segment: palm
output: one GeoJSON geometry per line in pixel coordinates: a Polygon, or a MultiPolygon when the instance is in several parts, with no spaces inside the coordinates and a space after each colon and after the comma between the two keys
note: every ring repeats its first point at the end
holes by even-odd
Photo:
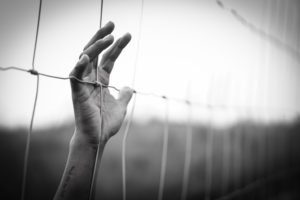
{"type": "MultiPolygon", "coordinates": [[[[100,87],[96,87],[92,85],[86,84],[79,84],[79,90],[76,91],[75,96],[82,97],[77,100],[81,107],[81,115],[86,120],[85,124],[93,128],[97,128],[97,130],[101,130],[101,117],[102,115],[103,130],[103,134],[101,134],[102,139],[107,139],[116,133],[119,129],[121,125],[124,118],[125,111],[122,105],[112,96],[107,88],[102,87],[102,93],[100,87]],[[101,113],[101,106],[103,107],[102,114],[101,113]]],[[[83,79],[83,80],[91,82],[95,81],[94,77],[96,77],[96,72],[92,71],[91,74],[87,74],[83,79]]],[[[109,77],[105,77],[103,72],[99,74],[99,80],[107,80],[109,77]]],[[[108,82],[104,83],[108,85],[108,82]]],[[[98,133],[92,133],[95,134],[100,134],[98,133]]]]}
{"type": "MultiPolygon", "coordinates": [[[[120,91],[119,98],[115,99],[110,93],[108,89],[104,86],[97,86],[90,84],[81,83],[71,78],[72,94],[77,128],[83,133],[89,136],[92,140],[92,142],[98,141],[98,139],[106,141],[118,131],[123,121],[126,111],[127,105],[132,95],[132,90],[125,88],[120,91]],[[101,123],[104,125],[101,127],[101,123]],[[101,134],[99,139],[100,132],[101,134]]],[[[98,79],[101,84],[105,85],[109,85],[109,77],[115,62],[122,50],[129,42],[131,38],[130,34],[126,34],[113,44],[102,57],[99,67],[97,64],[98,55],[105,49],[113,43],[113,36],[104,37],[113,31],[113,23],[108,23],[104,28],[100,29],[87,45],[83,52],[83,55],[71,73],[71,75],[86,82],[90,82],[94,83],[97,79],[96,77],[98,73],[98,79]]]]}

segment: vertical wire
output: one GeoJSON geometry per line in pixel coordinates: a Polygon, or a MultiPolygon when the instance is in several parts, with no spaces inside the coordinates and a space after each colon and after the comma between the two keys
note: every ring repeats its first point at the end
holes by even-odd
{"type": "Polygon", "coordinates": [[[37,75],[36,89],[34,103],[31,117],[29,130],[27,135],[25,151],[24,162],[23,172],[22,187],[21,200],[24,200],[25,198],[26,187],[27,179],[28,163],[29,157],[29,153],[31,141],[31,135],[32,133],[34,120],[35,112],[37,104],[38,97],[39,91],[39,75],[37,75]]]}
{"type": "Polygon", "coordinates": [[[163,195],[165,180],[166,175],[167,157],[168,144],[169,126],[169,103],[167,98],[164,98],[166,102],[165,119],[164,125],[163,140],[163,147],[161,165],[161,169],[159,187],[158,196],[158,200],[162,200],[163,199],[163,195]]]}
{"type": "MultiPolygon", "coordinates": [[[[269,155],[268,151],[270,139],[269,134],[269,125],[268,120],[269,115],[267,110],[266,109],[268,102],[268,96],[265,94],[269,91],[270,71],[270,55],[271,53],[270,44],[267,44],[266,48],[264,63],[265,67],[266,79],[264,87],[265,89],[264,100],[264,104],[265,108],[264,109],[264,114],[263,112],[266,121],[265,128],[265,135],[263,139],[263,143],[264,147],[263,146],[264,155],[263,153],[264,158],[263,169],[263,175],[265,184],[264,185],[264,199],[269,199],[269,188],[266,180],[268,179],[269,175],[269,169],[268,171],[269,165],[269,155]]],[[[271,2],[267,1],[267,17],[266,21],[267,31],[265,32],[270,33],[271,31],[271,23],[272,15],[271,2]]]]}
{"type": "MultiPolygon", "coordinates": [[[[97,148],[96,156],[95,161],[93,168],[92,177],[89,194],[89,200],[95,199],[96,189],[96,184],[98,173],[98,163],[100,151],[100,149],[101,141],[100,143],[102,133],[103,131],[103,88],[101,84],[100,87],[100,124],[99,141],[97,148]]],[[[101,0],[100,9],[99,28],[103,27],[102,26],[103,10],[103,0],[101,0]]],[[[99,82],[99,76],[98,61],[98,57],[97,57],[95,62],[96,68],[96,82],[99,82]]]]}
{"type": "Polygon", "coordinates": [[[132,107],[129,118],[124,131],[124,136],[122,142],[122,199],[125,200],[126,200],[126,187],[127,189],[126,180],[126,143],[130,126],[132,123],[132,121],[134,113],[136,101],[136,94],[134,94],[133,98],[133,102],[132,107]]]}
{"type": "MultiPolygon", "coordinates": [[[[206,149],[205,156],[205,190],[204,199],[206,200],[210,200],[211,198],[212,177],[212,173],[213,159],[212,161],[213,155],[213,146],[214,136],[213,123],[213,119],[214,115],[213,114],[214,110],[212,110],[209,106],[208,110],[210,114],[209,119],[209,123],[207,127],[208,128],[207,135],[206,149]]],[[[216,84],[214,82],[215,78],[215,74],[213,73],[210,78],[210,82],[209,91],[207,94],[207,101],[209,105],[213,105],[213,94],[215,89],[214,85],[216,84]]]]}
{"type": "MultiPolygon", "coordinates": [[[[37,74],[36,90],[35,95],[34,103],[32,113],[30,122],[30,126],[27,134],[25,150],[24,160],[22,180],[21,200],[24,200],[25,198],[26,189],[27,177],[28,166],[29,154],[31,142],[31,138],[33,127],[35,112],[38,98],[39,90],[39,75],[37,74]]],[[[32,70],[35,70],[35,62],[37,45],[39,30],[41,14],[42,2],[42,0],[39,0],[39,5],[37,21],[35,38],[34,43],[34,47],[32,59],[32,70]]]]}
{"type": "MultiPolygon", "coordinates": [[[[100,11],[99,27],[100,28],[102,28],[102,24],[103,14],[103,8],[104,0],[101,0],[100,11]]],[[[98,83],[99,79],[99,70],[96,70],[96,80],[98,83]]],[[[98,65],[98,56],[96,60],[96,65],[98,65]]]]}
{"type": "MultiPolygon", "coordinates": [[[[221,191],[221,195],[225,195],[227,192],[229,187],[230,173],[232,173],[231,169],[230,168],[230,147],[231,142],[230,139],[230,132],[227,130],[226,129],[223,133],[223,148],[222,161],[223,165],[222,172],[222,180],[221,191]]],[[[226,128],[229,129],[229,128],[230,127],[226,128]]]]}
{"type": "MultiPolygon", "coordinates": [[[[247,164],[248,169],[248,173],[246,185],[250,182],[257,181],[255,180],[262,178],[259,176],[259,172],[261,165],[262,160],[260,153],[260,140],[263,136],[257,133],[257,129],[256,132],[247,133],[248,137],[248,140],[246,140],[246,147],[247,151],[250,156],[250,160],[247,164]]],[[[250,100],[252,107],[250,111],[250,119],[256,122],[259,118],[259,113],[257,109],[255,109],[261,100],[256,98],[259,96],[259,90],[261,78],[261,72],[263,53],[264,53],[263,48],[264,42],[262,37],[257,37],[255,43],[255,47],[259,53],[259,56],[257,56],[257,61],[254,68],[253,72],[254,76],[252,80],[252,90],[253,94],[250,100]]],[[[247,197],[251,199],[256,199],[260,195],[257,193],[250,193],[247,197]]],[[[264,15],[263,13],[267,10],[264,7],[259,14],[260,15],[259,20],[263,22],[264,20],[264,15]]],[[[260,26],[263,27],[263,24],[260,26]]]]}
{"type": "MultiPolygon", "coordinates": [[[[282,162],[284,163],[286,159],[282,159],[283,153],[284,143],[286,139],[286,137],[284,137],[286,134],[274,132],[275,136],[276,136],[275,141],[277,143],[273,144],[275,148],[275,151],[277,148],[275,147],[279,146],[279,152],[277,149],[276,154],[278,155],[274,155],[275,159],[275,169],[274,173],[277,173],[280,169],[280,171],[285,170],[286,166],[287,165],[282,164],[278,164],[282,162]]],[[[283,2],[279,1],[275,3],[277,3],[278,13],[279,17],[283,17],[283,27],[282,32],[283,42],[287,43],[288,31],[287,33],[289,20],[288,18],[290,17],[291,13],[289,12],[291,7],[290,2],[283,2]],[[282,8],[282,15],[279,15],[280,11],[279,7],[280,8],[282,8]]],[[[283,66],[287,75],[289,74],[288,71],[288,64],[287,57],[285,54],[283,58],[284,60],[284,66],[283,66]]],[[[290,179],[291,181],[290,175],[287,179],[287,183],[288,187],[291,183],[290,179]]],[[[290,20],[293,25],[294,20],[290,20]]],[[[298,51],[297,46],[295,49],[298,51]]],[[[278,195],[274,197],[278,197],[280,195],[278,195]]]]}
{"type": "MultiPolygon", "coordinates": [[[[256,105],[260,105],[261,99],[258,98],[259,94],[259,90],[261,78],[261,72],[263,53],[263,46],[262,39],[261,37],[257,37],[255,42],[257,50],[259,53],[257,57],[257,61],[254,68],[255,69],[253,75],[254,73],[253,84],[253,107],[251,111],[252,111],[252,120],[256,123],[259,119],[260,111],[254,107],[259,107],[256,105]]],[[[253,132],[254,136],[251,137],[252,141],[252,146],[251,150],[252,154],[253,154],[251,164],[252,162],[252,171],[251,169],[252,177],[251,182],[256,180],[260,178],[259,176],[259,172],[261,163],[260,146],[260,142],[259,140],[261,136],[257,133],[257,129],[256,132],[253,132]]],[[[265,9],[264,4],[262,4],[263,8],[260,14],[259,21],[264,21],[264,15],[265,9]]],[[[259,194],[255,193],[248,197],[254,199],[258,197],[258,195],[259,194]]],[[[263,24],[260,26],[263,27],[263,24]]]]}
{"type": "Polygon", "coordinates": [[[185,154],[184,169],[183,178],[182,191],[181,196],[181,200],[185,200],[187,199],[187,195],[189,179],[190,169],[191,161],[192,149],[192,145],[193,129],[191,121],[192,119],[192,113],[191,104],[189,103],[187,103],[188,109],[188,117],[186,127],[186,135],[185,154]]]}
{"type": "Polygon", "coordinates": [[[103,27],[102,26],[103,14],[103,8],[104,0],[101,0],[100,11],[100,15],[99,24],[99,28],[103,27]]]}
{"type": "Polygon", "coordinates": [[[141,0],[141,6],[140,15],[139,26],[138,24],[139,28],[139,29],[137,41],[138,41],[137,43],[136,56],[135,54],[134,68],[133,72],[132,87],[136,86],[135,85],[135,82],[137,70],[138,61],[140,49],[141,43],[140,45],[142,30],[143,21],[144,5],[144,0],[141,0]]]}
{"type": "MultiPolygon", "coordinates": [[[[98,163],[100,151],[101,139],[101,138],[103,131],[103,95],[104,95],[103,91],[103,87],[101,86],[99,87],[100,91],[100,128],[99,137],[98,135],[99,141],[97,147],[96,157],[95,162],[93,168],[92,178],[91,183],[89,194],[89,200],[95,199],[96,184],[98,171],[98,167],[99,161],[98,163]]],[[[97,87],[96,89],[98,89],[97,87]]]]}
{"type": "Polygon", "coordinates": [[[35,67],[35,60],[36,54],[37,44],[39,32],[40,20],[41,16],[42,0],[39,0],[39,6],[38,15],[37,22],[36,31],[35,38],[34,47],[32,61],[32,68],[34,71],[35,67]]]}
{"type": "MultiPolygon", "coordinates": [[[[212,179],[212,175],[213,157],[213,152],[214,136],[214,132],[213,128],[212,121],[211,121],[208,127],[207,137],[206,156],[206,173],[205,180],[206,184],[205,195],[205,200],[210,200],[211,198],[212,179]]],[[[213,112],[211,109],[210,112],[213,112]]],[[[212,120],[211,118],[210,120],[212,120]]]]}
{"type": "MultiPolygon", "coordinates": [[[[124,131],[124,135],[122,141],[122,199],[125,200],[127,195],[126,192],[127,188],[126,179],[126,144],[130,127],[132,122],[133,117],[136,103],[136,94],[134,94],[133,99],[133,103],[131,108],[130,115],[128,120],[124,131]]],[[[138,62],[140,48],[140,44],[142,28],[143,17],[144,7],[144,0],[141,0],[141,7],[139,25],[139,29],[137,41],[137,46],[134,64],[133,73],[132,86],[134,89],[135,84],[136,74],[138,62]]]]}
{"type": "MultiPolygon", "coordinates": [[[[268,128],[267,130],[269,136],[268,153],[268,166],[269,164],[267,171],[268,171],[267,176],[267,180],[273,177],[272,176],[278,172],[278,166],[277,157],[278,149],[280,152],[281,145],[278,140],[278,136],[281,136],[276,132],[274,132],[268,128]]],[[[285,13],[287,7],[285,2],[281,2],[280,0],[276,0],[275,2],[274,0],[274,6],[272,10],[271,8],[272,12],[274,9],[274,16],[276,13],[276,16],[272,17],[275,23],[274,23],[277,28],[278,24],[283,28],[279,31],[279,32],[278,36],[281,37],[283,42],[286,42],[285,34],[286,26],[287,19],[286,12],[285,13]],[[280,24],[280,18],[283,18],[283,24],[280,24]],[[283,13],[283,16],[280,15],[283,13]]],[[[272,184],[270,187],[267,181],[266,182],[268,190],[268,193],[272,193],[269,196],[272,198],[276,198],[277,194],[272,192],[272,184]]],[[[286,70],[286,61],[287,55],[283,53],[282,55],[284,60],[282,68],[283,66],[286,70]]],[[[278,53],[276,52],[272,52],[272,57],[278,53]]],[[[279,86],[278,89],[281,85],[277,85],[279,86]]],[[[288,52],[286,50],[286,49],[284,51],[288,52]]],[[[267,114],[270,115],[270,113],[267,114]]]]}
{"type": "MultiPolygon", "coordinates": [[[[229,168],[229,152],[228,154],[229,136],[228,132],[225,128],[224,130],[220,136],[221,138],[222,136],[222,154],[221,161],[222,165],[220,190],[220,194],[223,195],[225,194],[228,188],[229,168]]],[[[230,73],[227,67],[227,70],[225,74],[225,78],[224,78],[226,83],[224,88],[223,88],[225,92],[224,103],[225,105],[229,105],[230,98],[229,93],[230,95],[231,84],[230,77],[230,73]]]]}
{"type": "MultiPolygon", "coordinates": [[[[263,132],[261,133],[257,133],[256,136],[256,145],[257,147],[255,163],[255,179],[258,180],[262,178],[264,178],[264,172],[263,174],[264,166],[264,158],[265,160],[264,153],[265,137],[263,132]]],[[[259,48],[260,54],[258,63],[257,76],[260,78],[259,81],[261,84],[258,83],[256,86],[256,94],[259,94],[259,87],[264,84],[263,83],[264,74],[260,72],[265,70],[263,69],[265,65],[264,61],[266,54],[266,47],[267,43],[263,40],[264,39],[260,37],[258,38],[259,42],[259,48]]],[[[262,27],[266,25],[266,16],[268,13],[268,2],[264,2],[263,5],[262,16],[261,14],[262,27]]],[[[262,114],[262,112],[264,111],[255,109],[256,110],[255,115],[256,120],[258,121],[263,119],[262,114]]],[[[262,93],[261,98],[258,102],[261,107],[263,107],[264,99],[264,97],[262,93]]],[[[265,197],[265,188],[262,188],[262,193],[265,197]]],[[[256,193],[254,197],[258,197],[261,195],[256,193]]]]}

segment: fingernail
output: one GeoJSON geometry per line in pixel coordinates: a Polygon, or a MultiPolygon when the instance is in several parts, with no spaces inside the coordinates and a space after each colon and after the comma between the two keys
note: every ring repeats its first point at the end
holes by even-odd
{"type": "Polygon", "coordinates": [[[115,38],[111,35],[109,35],[105,37],[105,41],[109,41],[114,39],[115,38]]]}
{"type": "Polygon", "coordinates": [[[123,35],[123,36],[128,38],[129,39],[133,38],[132,37],[130,33],[128,32],[123,35]]]}
{"type": "Polygon", "coordinates": [[[80,64],[81,65],[89,62],[89,58],[86,54],[82,54],[78,62],[78,64],[80,64]]]}
{"type": "Polygon", "coordinates": [[[105,25],[106,26],[114,26],[114,23],[112,21],[108,21],[105,25]]]}

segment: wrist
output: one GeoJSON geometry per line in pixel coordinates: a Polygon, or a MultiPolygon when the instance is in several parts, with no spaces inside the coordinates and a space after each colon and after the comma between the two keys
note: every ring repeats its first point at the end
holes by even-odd
{"type": "Polygon", "coordinates": [[[99,138],[99,133],[92,134],[90,133],[83,132],[79,130],[76,128],[74,133],[71,139],[70,143],[71,147],[88,148],[92,148],[96,149],[99,147],[97,146],[104,147],[106,144],[108,139],[100,137],[99,138]]]}

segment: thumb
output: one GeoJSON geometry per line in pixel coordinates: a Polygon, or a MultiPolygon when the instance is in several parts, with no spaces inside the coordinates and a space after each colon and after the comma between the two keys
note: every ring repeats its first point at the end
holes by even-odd
{"type": "Polygon", "coordinates": [[[127,107],[128,104],[131,99],[133,94],[133,90],[132,89],[128,87],[125,87],[121,89],[119,93],[118,101],[126,107],[127,107]]]}
{"type": "Polygon", "coordinates": [[[89,63],[89,59],[90,60],[88,55],[84,54],[83,53],[76,65],[71,73],[71,75],[75,76],[77,78],[81,79],[84,71],[85,71],[86,68],[89,63]]]}

